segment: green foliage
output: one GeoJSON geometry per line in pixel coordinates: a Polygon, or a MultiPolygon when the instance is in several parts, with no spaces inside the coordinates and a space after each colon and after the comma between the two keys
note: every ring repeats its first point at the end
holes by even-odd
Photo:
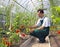
{"type": "Polygon", "coordinates": [[[20,24],[21,25],[29,26],[35,24],[36,20],[36,16],[33,14],[25,12],[21,13],[23,12],[17,12],[15,15],[14,19],[13,17],[13,25],[15,29],[19,28],[20,24]],[[32,21],[32,19],[33,19],[33,20],[32,21]],[[32,24],[32,22],[33,22],[33,23],[32,24]]]}
{"type": "Polygon", "coordinates": [[[1,7],[0,10],[0,14],[4,13],[2,12],[3,10],[1,7]]]}
{"type": "Polygon", "coordinates": [[[14,42],[15,40],[15,42],[19,42],[20,38],[19,35],[15,34],[17,33],[12,33],[9,39],[10,42],[14,42]]]}
{"type": "Polygon", "coordinates": [[[0,43],[0,47],[8,47],[2,43],[0,43]]]}
{"type": "Polygon", "coordinates": [[[56,6],[55,8],[59,16],[60,16],[60,6],[56,6]]]}
{"type": "Polygon", "coordinates": [[[58,6],[52,8],[52,12],[53,12],[51,17],[52,19],[53,24],[55,25],[59,25],[60,23],[60,7],[58,6]]]}
{"type": "Polygon", "coordinates": [[[15,1],[17,0],[12,0],[15,1]]]}
{"type": "Polygon", "coordinates": [[[12,7],[13,9],[13,4],[12,4],[10,5],[6,7],[5,6],[5,11],[6,19],[5,17],[6,22],[5,26],[6,26],[8,30],[10,23],[11,18],[10,20],[11,13],[12,7]]]}

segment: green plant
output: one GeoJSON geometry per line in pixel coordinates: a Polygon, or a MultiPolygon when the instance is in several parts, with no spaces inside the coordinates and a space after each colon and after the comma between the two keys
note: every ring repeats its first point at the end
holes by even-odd
{"type": "Polygon", "coordinates": [[[5,7],[5,11],[6,19],[5,17],[6,24],[5,25],[7,29],[8,29],[10,25],[11,15],[11,11],[14,5],[12,4],[8,5],[10,6],[5,7]]]}
{"type": "Polygon", "coordinates": [[[60,23],[60,7],[56,7],[58,6],[54,7],[51,9],[55,11],[51,11],[53,12],[51,17],[53,22],[55,25],[59,25],[60,23]]]}
{"type": "Polygon", "coordinates": [[[13,43],[14,41],[15,43],[19,42],[20,38],[19,35],[15,34],[17,33],[12,33],[12,34],[9,39],[9,41],[13,43]]]}
{"type": "Polygon", "coordinates": [[[7,47],[7,45],[5,45],[2,43],[0,43],[0,47],[7,47]]]}

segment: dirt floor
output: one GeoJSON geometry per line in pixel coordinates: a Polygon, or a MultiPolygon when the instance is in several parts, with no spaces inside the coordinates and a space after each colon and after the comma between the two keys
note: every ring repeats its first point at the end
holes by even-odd
{"type": "Polygon", "coordinates": [[[38,40],[39,42],[38,38],[36,38],[33,40],[31,41],[33,42],[29,43],[31,44],[26,47],[50,47],[50,44],[49,39],[50,38],[46,37],[46,42],[44,43],[39,43],[38,40]]]}

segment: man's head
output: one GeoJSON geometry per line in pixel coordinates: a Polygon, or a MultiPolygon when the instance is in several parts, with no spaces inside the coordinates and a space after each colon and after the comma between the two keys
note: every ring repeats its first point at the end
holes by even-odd
{"type": "Polygon", "coordinates": [[[39,9],[37,10],[38,16],[42,18],[44,16],[44,12],[43,9],[39,9]]]}

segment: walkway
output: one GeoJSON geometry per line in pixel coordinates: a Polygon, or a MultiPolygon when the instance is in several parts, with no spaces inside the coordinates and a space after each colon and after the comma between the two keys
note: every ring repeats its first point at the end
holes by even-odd
{"type": "Polygon", "coordinates": [[[29,47],[50,47],[50,44],[49,39],[50,38],[46,37],[46,43],[38,43],[39,40],[36,38],[34,38],[30,44],[31,45],[26,46],[29,47]]]}

